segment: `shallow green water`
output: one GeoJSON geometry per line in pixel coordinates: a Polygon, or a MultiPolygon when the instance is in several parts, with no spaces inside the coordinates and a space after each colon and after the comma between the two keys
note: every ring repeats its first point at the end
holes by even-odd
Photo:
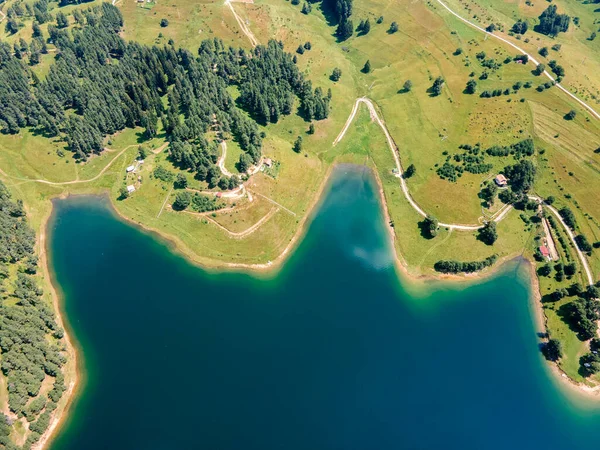
{"type": "Polygon", "coordinates": [[[243,274],[204,272],[171,253],[162,243],[115,218],[104,201],[85,197],[58,202],[51,224],[51,261],[65,297],[66,314],[84,354],[87,381],[52,449],[246,449],[588,449],[600,447],[600,408],[577,405],[556,388],[540,358],[528,298],[529,292],[523,269],[514,264],[490,281],[464,289],[433,283],[427,293],[412,297],[398,280],[392,264],[392,255],[373,182],[362,169],[343,167],[335,173],[330,190],[304,240],[278,275],[267,281],[243,274]]]}

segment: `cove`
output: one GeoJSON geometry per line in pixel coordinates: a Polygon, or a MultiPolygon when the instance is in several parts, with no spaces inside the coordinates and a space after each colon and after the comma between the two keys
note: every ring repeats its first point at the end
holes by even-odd
{"type": "Polygon", "coordinates": [[[188,263],[155,238],[117,219],[105,199],[80,197],[57,201],[49,226],[50,261],[64,300],[64,312],[85,363],[85,383],[51,448],[55,450],[134,449],[247,449],[587,449],[597,447],[600,434],[600,407],[569,399],[556,385],[539,354],[530,302],[530,287],[524,268],[513,262],[487,281],[466,287],[433,282],[417,296],[398,277],[375,182],[366,169],[341,165],[334,172],[324,199],[298,248],[275,276],[267,279],[239,273],[210,273],[188,263]]]}

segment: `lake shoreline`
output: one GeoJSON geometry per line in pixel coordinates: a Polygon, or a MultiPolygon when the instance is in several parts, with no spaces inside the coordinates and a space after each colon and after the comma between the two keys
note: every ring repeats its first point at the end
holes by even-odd
{"type": "MultiPolygon", "coordinates": [[[[77,348],[72,339],[74,335],[64,308],[65,297],[60,290],[60,287],[56,281],[49,260],[49,227],[55,210],[53,205],[50,212],[43,218],[38,238],[40,265],[47,283],[55,313],[57,323],[64,331],[64,340],[68,359],[63,371],[67,388],[60,400],[57,409],[53,412],[49,426],[36,443],[32,446],[32,450],[42,450],[47,448],[60,429],[67,417],[77,393],[82,388],[81,373],[83,366],[80,356],[81,350],[77,348]]],[[[55,198],[68,198],[64,194],[55,198]]]]}
{"type": "MultiPolygon", "coordinates": [[[[354,164],[339,163],[330,165],[306,213],[299,223],[297,230],[288,244],[274,261],[260,264],[228,263],[212,260],[202,260],[185,245],[180,239],[133,220],[120,213],[108,193],[92,194],[60,194],[50,201],[72,197],[97,197],[108,201],[112,213],[121,220],[151,235],[165,243],[171,251],[181,256],[188,262],[207,271],[214,272],[228,270],[261,275],[275,276],[284,263],[301,241],[325,196],[334,170],[345,166],[357,168],[361,166],[354,164]]],[[[82,386],[83,364],[79,354],[81,350],[72,341],[72,330],[65,318],[64,295],[59,294],[60,290],[54,278],[49,264],[47,235],[50,222],[55,210],[53,206],[50,214],[43,218],[39,235],[39,254],[43,269],[49,285],[58,323],[65,329],[65,343],[71,359],[67,364],[72,364],[72,374],[69,379],[65,376],[68,388],[61,400],[65,403],[57,409],[53,416],[49,427],[32,449],[39,450],[47,448],[66,420],[69,411],[82,386]]],[[[367,166],[363,166],[368,168],[376,183],[382,212],[386,222],[385,226],[390,237],[396,271],[400,277],[413,284],[429,281],[447,281],[453,283],[469,283],[482,282],[500,272],[507,263],[516,259],[527,262],[527,269],[532,290],[531,300],[534,304],[532,311],[536,325],[544,330],[546,320],[541,303],[538,281],[531,261],[527,258],[509,257],[501,258],[492,268],[470,274],[457,274],[417,275],[409,272],[408,265],[395,245],[396,237],[394,230],[390,225],[390,217],[381,181],[378,172],[367,166]]],[[[559,385],[568,387],[570,391],[589,399],[600,400],[600,387],[596,389],[576,382],[564,374],[555,363],[546,363],[550,370],[559,381],[559,385]]]]}

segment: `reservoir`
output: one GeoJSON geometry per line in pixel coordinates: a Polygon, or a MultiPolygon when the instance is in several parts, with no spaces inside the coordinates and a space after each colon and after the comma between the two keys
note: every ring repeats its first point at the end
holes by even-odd
{"type": "Polygon", "coordinates": [[[212,450],[481,449],[587,449],[600,447],[600,406],[575,399],[559,387],[539,354],[526,268],[515,261],[484,282],[467,286],[432,282],[417,290],[398,276],[376,186],[367,169],[342,166],[335,171],[323,201],[300,244],[276,275],[267,278],[232,272],[211,273],[194,266],[172,252],[163,242],[117,219],[106,200],[86,196],[57,201],[49,227],[51,266],[64,297],[64,312],[84,360],[84,385],[51,448],[55,450],[208,449],[212,450]]]}

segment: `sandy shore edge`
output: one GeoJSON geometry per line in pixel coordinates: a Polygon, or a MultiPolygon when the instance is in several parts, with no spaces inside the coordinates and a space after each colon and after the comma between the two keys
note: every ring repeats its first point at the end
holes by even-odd
{"type": "MultiPolygon", "coordinates": [[[[48,287],[55,313],[57,323],[64,331],[64,339],[67,356],[67,362],[63,368],[65,379],[66,390],[59,401],[57,409],[53,413],[48,427],[37,442],[32,446],[32,450],[41,450],[47,448],[66,418],[75,396],[76,390],[80,389],[80,359],[76,348],[71,339],[72,332],[67,322],[63,316],[64,296],[60,295],[58,286],[50,268],[48,255],[49,251],[47,238],[49,225],[54,209],[52,208],[48,214],[43,218],[38,235],[38,252],[40,265],[48,287]]],[[[63,195],[56,198],[66,198],[63,195]]]]}

